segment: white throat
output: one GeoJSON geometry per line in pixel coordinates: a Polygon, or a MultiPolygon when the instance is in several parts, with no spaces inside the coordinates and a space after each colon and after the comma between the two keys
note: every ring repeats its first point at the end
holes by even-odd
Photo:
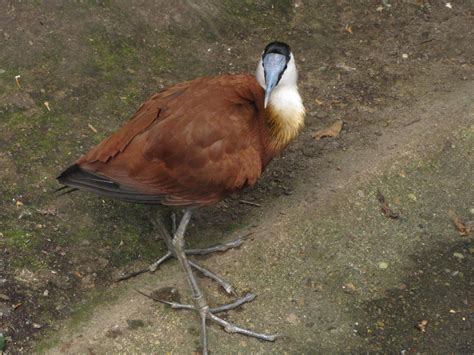
{"type": "MultiPolygon", "coordinates": [[[[288,65],[276,87],[272,91],[269,101],[269,106],[278,111],[287,111],[304,112],[304,107],[298,91],[297,83],[298,75],[296,68],[294,57],[291,53],[289,62],[288,60],[288,65]]],[[[262,88],[266,88],[264,69],[262,60],[261,58],[256,71],[256,78],[262,88]]]]}
{"type": "MultiPolygon", "coordinates": [[[[272,142],[273,147],[278,150],[284,148],[298,133],[304,124],[305,111],[301,97],[298,92],[297,81],[298,76],[293,55],[291,55],[286,69],[277,85],[271,93],[266,111],[268,119],[272,128],[273,141],[272,142]]],[[[260,85],[265,89],[266,87],[264,70],[262,60],[260,60],[256,73],[256,78],[260,85]]]]}

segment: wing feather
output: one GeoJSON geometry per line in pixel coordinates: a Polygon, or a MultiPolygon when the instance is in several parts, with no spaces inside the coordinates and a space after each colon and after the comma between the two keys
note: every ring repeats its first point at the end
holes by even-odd
{"type": "Polygon", "coordinates": [[[252,75],[228,75],[209,78],[201,78],[179,84],[154,96],[142,106],[127,124],[78,160],[75,165],[84,173],[79,174],[75,171],[68,180],[66,171],[58,178],[66,185],[129,201],[148,203],[158,203],[174,205],[205,204],[216,202],[229,193],[255,183],[263,170],[260,124],[263,117],[263,91],[252,75]]]}

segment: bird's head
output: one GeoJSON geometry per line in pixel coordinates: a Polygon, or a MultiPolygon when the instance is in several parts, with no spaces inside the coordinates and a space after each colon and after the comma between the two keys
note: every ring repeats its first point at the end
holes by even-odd
{"type": "Polygon", "coordinates": [[[265,95],[264,106],[266,108],[271,98],[272,91],[276,88],[296,86],[298,77],[294,58],[289,46],[285,43],[281,42],[272,42],[268,44],[263,52],[257,68],[256,75],[257,80],[261,86],[265,89],[265,95]]]}

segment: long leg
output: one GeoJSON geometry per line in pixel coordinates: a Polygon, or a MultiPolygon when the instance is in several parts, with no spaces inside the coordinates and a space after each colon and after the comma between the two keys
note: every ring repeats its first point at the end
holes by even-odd
{"type": "MultiPolygon", "coordinates": [[[[188,261],[190,266],[200,272],[205,276],[212,279],[222,286],[225,291],[229,294],[235,294],[234,287],[221,276],[201,266],[197,263],[193,261],[188,261]]],[[[206,249],[197,249],[185,250],[185,255],[205,255],[217,251],[225,251],[231,248],[236,247],[242,244],[241,237],[236,240],[221,245],[217,245],[206,249]]],[[[153,272],[163,261],[168,259],[168,257],[175,256],[172,252],[176,253],[173,239],[161,222],[159,226],[161,233],[169,250],[167,254],[150,266],[149,270],[153,272]]],[[[176,216],[173,212],[172,217],[172,232],[175,237],[177,233],[176,220],[176,216]]],[[[183,236],[183,249],[184,247],[184,234],[183,236]]],[[[180,224],[182,223],[183,219],[182,219],[180,224]]]]}
{"type": "Polygon", "coordinates": [[[192,215],[191,209],[186,209],[172,241],[175,249],[176,256],[184,270],[193,295],[193,300],[201,318],[201,343],[203,355],[208,355],[208,346],[206,320],[209,308],[203,294],[198,285],[184,251],[184,233],[192,215]]]}
{"type": "MultiPolygon", "coordinates": [[[[123,281],[147,272],[155,272],[161,264],[170,259],[175,257],[174,247],[172,242],[173,238],[159,219],[158,221],[154,221],[155,226],[160,230],[160,234],[163,238],[167,246],[168,250],[165,255],[155,262],[147,267],[140,270],[122,275],[114,281],[118,282],[123,281]]],[[[231,241],[222,244],[218,244],[207,248],[185,250],[186,255],[207,255],[216,252],[224,252],[232,248],[239,247],[243,242],[245,237],[252,233],[248,234],[231,241]]],[[[200,264],[195,261],[189,261],[191,267],[219,284],[228,294],[235,295],[235,292],[233,286],[221,276],[200,265],[200,264]]],[[[172,215],[172,234],[174,235],[176,231],[176,217],[174,213],[172,215]]]]}
{"type": "Polygon", "coordinates": [[[175,251],[176,257],[179,261],[184,271],[192,292],[194,307],[188,305],[172,304],[168,302],[164,302],[176,308],[191,309],[197,310],[200,316],[201,330],[201,339],[202,353],[208,355],[208,342],[206,320],[209,319],[221,325],[227,332],[234,333],[238,333],[268,341],[274,341],[277,335],[269,335],[248,330],[237,326],[213,314],[235,308],[244,303],[251,301],[255,296],[251,294],[246,295],[245,297],[231,304],[215,308],[211,310],[208,305],[204,296],[193,274],[190,263],[187,259],[184,247],[184,233],[192,215],[191,209],[187,209],[184,214],[172,240],[172,243],[175,251]]]}

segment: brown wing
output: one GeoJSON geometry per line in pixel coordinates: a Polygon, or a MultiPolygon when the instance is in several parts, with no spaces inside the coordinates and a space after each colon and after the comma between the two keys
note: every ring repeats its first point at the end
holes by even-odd
{"type": "Polygon", "coordinates": [[[82,188],[101,194],[132,201],[176,205],[213,203],[221,199],[225,194],[255,183],[262,171],[262,145],[260,141],[259,125],[263,117],[263,91],[252,76],[244,75],[202,78],[180,84],[154,96],[142,106],[128,123],[113,135],[102,142],[77,161],[75,170],[67,174],[60,181],[69,186],[82,188]]]}

